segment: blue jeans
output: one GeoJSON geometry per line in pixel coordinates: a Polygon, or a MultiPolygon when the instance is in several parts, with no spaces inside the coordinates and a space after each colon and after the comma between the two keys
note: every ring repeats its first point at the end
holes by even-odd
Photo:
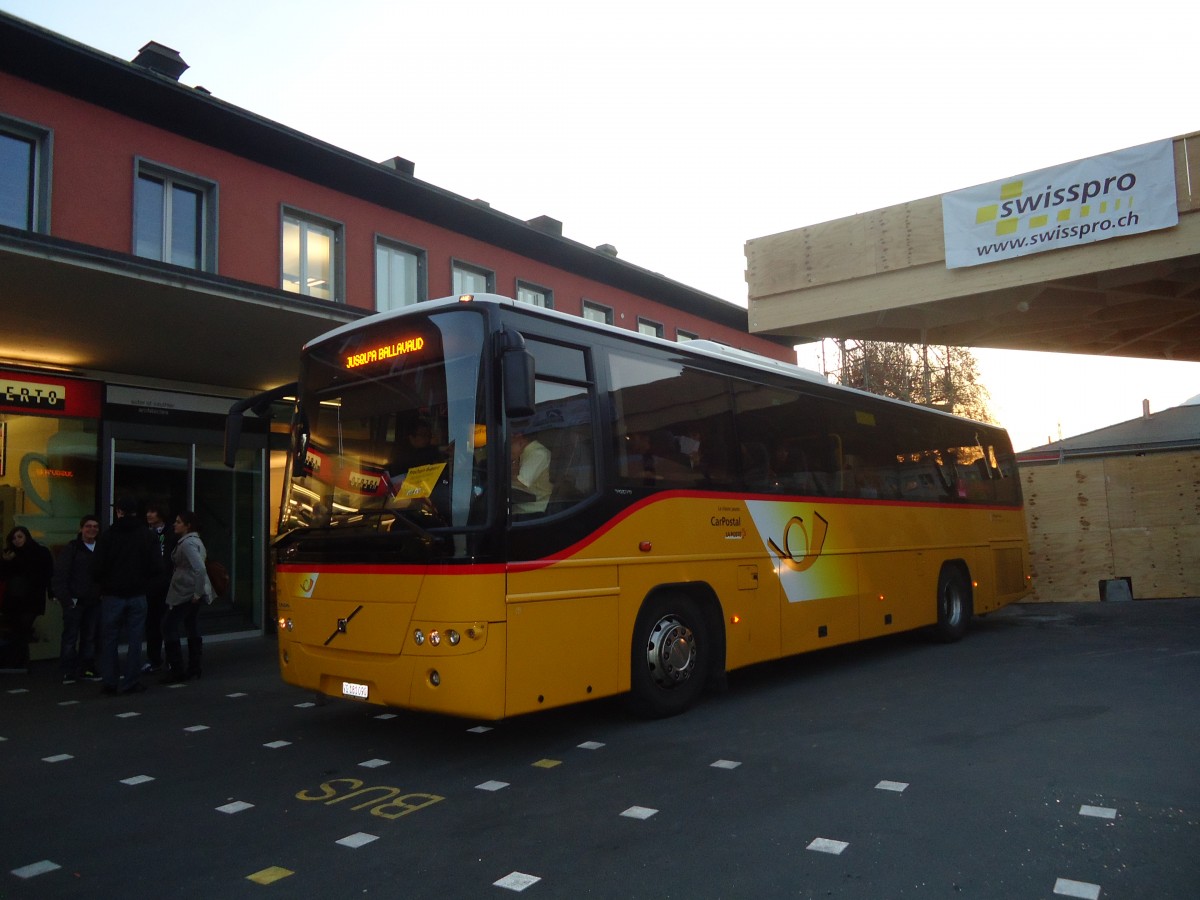
{"type": "Polygon", "coordinates": [[[106,595],[101,597],[101,620],[102,642],[101,674],[105,689],[116,689],[123,692],[140,683],[147,603],[145,595],[130,597],[121,597],[106,595]],[[123,677],[118,681],[118,647],[122,626],[126,629],[128,646],[123,677]]]}

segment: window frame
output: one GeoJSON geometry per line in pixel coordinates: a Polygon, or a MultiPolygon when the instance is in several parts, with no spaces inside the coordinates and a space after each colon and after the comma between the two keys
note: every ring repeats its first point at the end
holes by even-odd
{"type": "Polygon", "coordinates": [[[171,229],[171,187],[175,185],[196,192],[200,197],[200,218],[198,263],[196,267],[180,266],[189,270],[216,273],[218,269],[218,184],[212,180],[141,157],[134,157],[133,207],[131,241],[131,252],[137,257],[175,265],[182,265],[171,261],[169,244],[171,229]],[[138,253],[139,218],[137,196],[139,183],[144,178],[162,181],[167,206],[163,213],[163,236],[160,257],[146,256],[138,253]]]}
{"type": "Polygon", "coordinates": [[[554,309],[553,290],[538,284],[519,278],[515,280],[515,287],[514,298],[519,302],[545,309],[554,309]],[[523,289],[530,292],[541,294],[545,302],[542,304],[534,304],[527,301],[521,301],[520,294],[523,289]]]}
{"type": "Polygon", "coordinates": [[[33,146],[32,161],[32,170],[29,174],[30,182],[28,224],[21,229],[40,234],[49,234],[51,230],[51,209],[53,162],[53,133],[51,129],[28,121],[0,114],[0,133],[17,140],[30,142],[33,146]]]}
{"type": "Polygon", "coordinates": [[[655,337],[661,339],[665,337],[665,329],[663,323],[656,322],[638,315],[636,323],[638,333],[646,336],[655,337]],[[643,326],[649,327],[652,331],[647,331],[643,330],[643,326]]]}
{"type": "MultiPolygon", "coordinates": [[[[304,297],[317,302],[345,305],[345,225],[339,221],[287,204],[281,204],[279,226],[280,265],[279,276],[280,289],[288,293],[304,297]],[[333,235],[333,250],[330,261],[332,272],[331,296],[327,298],[316,296],[305,290],[289,290],[285,285],[286,264],[285,259],[285,228],[290,218],[303,225],[329,229],[333,235]]],[[[304,283],[307,266],[305,254],[301,253],[299,259],[301,270],[298,274],[301,288],[307,287],[304,283]]]]}
{"type": "Polygon", "coordinates": [[[428,299],[428,254],[424,248],[376,233],[374,244],[375,253],[374,262],[374,307],[376,311],[386,311],[403,308],[415,305],[428,299]],[[416,260],[416,295],[412,302],[396,306],[380,306],[379,253],[382,248],[390,252],[408,254],[416,260]]]}
{"type": "Polygon", "coordinates": [[[683,343],[700,339],[698,334],[688,331],[684,329],[676,328],[676,343],[683,343]]]}
{"type": "Polygon", "coordinates": [[[495,293],[496,285],[495,271],[480,265],[468,262],[459,258],[451,257],[450,262],[450,269],[452,293],[457,295],[482,292],[459,290],[455,285],[456,275],[458,271],[484,277],[485,282],[485,290],[481,293],[495,293]]]}
{"type": "Polygon", "coordinates": [[[615,312],[613,308],[584,297],[581,301],[581,309],[580,314],[584,319],[597,322],[611,326],[615,324],[615,312]],[[590,318],[587,314],[589,310],[603,315],[604,319],[596,319],[590,318]]]}

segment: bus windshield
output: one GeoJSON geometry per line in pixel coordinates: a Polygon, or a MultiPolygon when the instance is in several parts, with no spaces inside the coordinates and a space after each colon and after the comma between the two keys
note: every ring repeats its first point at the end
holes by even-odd
{"type": "Polygon", "coordinates": [[[434,536],[484,523],[484,503],[486,435],[482,378],[485,317],[471,310],[447,310],[424,316],[405,316],[332,336],[310,348],[303,359],[287,482],[281,516],[280,535],[335,530],[419,537],[428,542],[434,536]]]}

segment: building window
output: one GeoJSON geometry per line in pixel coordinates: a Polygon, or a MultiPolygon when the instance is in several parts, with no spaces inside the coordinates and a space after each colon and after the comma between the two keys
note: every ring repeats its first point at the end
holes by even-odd
{"type": "Polygon", "coordinates": [[[516,298],[519,302],[526,303],[544,308],[553,308],[553,292],[549,289],[527,282],[519,280],[516,283],[516,298]]]}
{"type": "Polygon", "coordinates": [[[614,324],[613,309],[588,300],[582,301],[582,317],[585,319],[610,325],[614,324]]]}
{"type": "Polygon", "coordinates": [[[697,334],[680,329],[676,329],[676,340],[681,343],[700,339],[697,334]]]}
{"type": "Polygon", "coordinates": [[[51,138],[49,130],[0,116],[0,225],[42,233],[49,233],[51,138]]]}
{"type": "Polygon", "coordinates": [[[461,262],[456,260],[452,260],[452,290],[454,295],[481,293],[493,293],[495,289],[495,275],[491,270],[461,262]]]}
{"type": "Polygon", "coordinates": [[[426,254],[424,250],[378,237],[376,244],[376,310],[381,311],[395,310],[427,299],[426,254]]]}
{"type": "Polygon", "coordinates": [[[663,325],[643,318],[639,317],[637,323],[637,328],[640,334],[662,338],[664,334],[663,325]]]}
{"type": "Polygon", "coordinates": [[[285,209],[283,215],[282,286],[284,290],[319,299],[337,302],[342,301],[341,278],[342,226],[330,221],[308,216],[293,210],[285,209]]]}
{"type": "Polygon", "coordinates": [[[199,270],[216,271],[216,184],[139,160],[136,164],[134,215],[134,253],[138,256],[199,270]]]}

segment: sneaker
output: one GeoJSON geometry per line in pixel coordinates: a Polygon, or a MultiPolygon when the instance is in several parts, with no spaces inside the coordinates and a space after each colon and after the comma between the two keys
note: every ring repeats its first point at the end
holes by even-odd
{"type": "Polygon", "coordinates": [[[99,682],[103,680],[101,675],[99,675],[94,669],[85,669],[81,677],[84,681],[93,682],[99,682]]]}
{"type": "Polygon", "coordinates": [[[148,674],[156,672],[161,669],[161,664],[148,661],[142,664],[141,671],[144,674],[148,674]]]}

